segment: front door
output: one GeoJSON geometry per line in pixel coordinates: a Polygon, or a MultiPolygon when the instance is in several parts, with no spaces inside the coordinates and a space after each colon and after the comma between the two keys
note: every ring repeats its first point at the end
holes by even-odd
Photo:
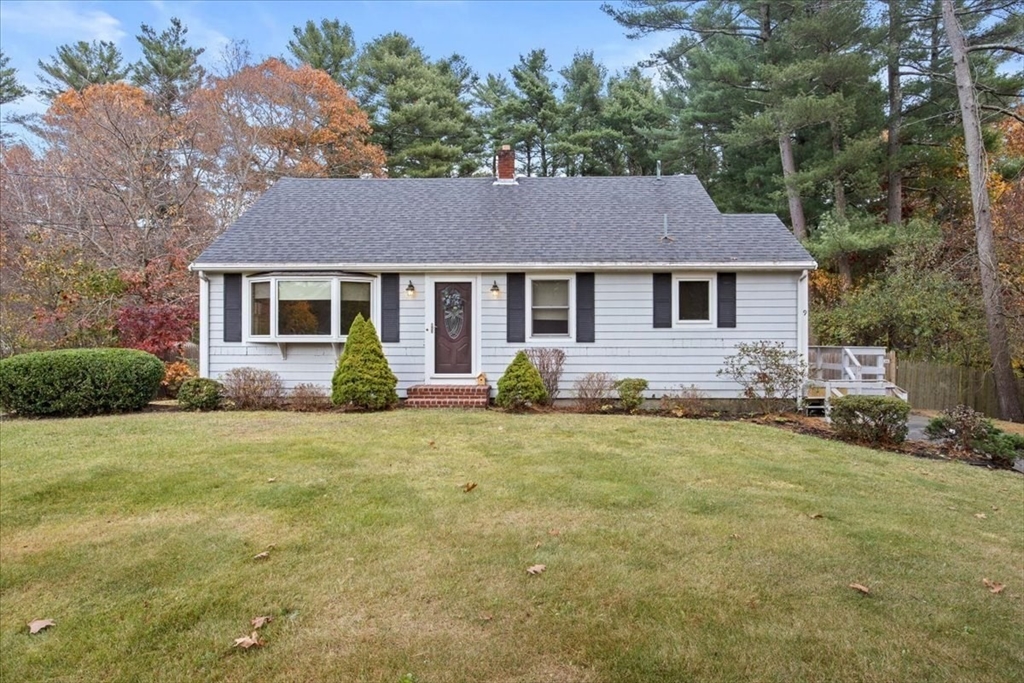
{"type": "Polygon", "coordinates": [[[472,346],[472,284],[468,282],[435,282],[434,287],[435,325],[435,374],[468,374],[472,372],[473,351],[472,346]]]}

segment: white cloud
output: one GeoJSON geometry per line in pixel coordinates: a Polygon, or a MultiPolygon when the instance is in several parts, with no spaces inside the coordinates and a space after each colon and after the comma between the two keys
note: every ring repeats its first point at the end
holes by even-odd
{"type": "Polygon", "coordinates": [[[90,41],[94,40],[109,41],[116,44],[127,35],[118,19],[104,11],[84,8],[79,4],[63,1],[52,2],[5,2],[0,5],[0,22],[4,27],[4,31],[13,33],[45,36],[57,43],[82,40],[90,41]]]}

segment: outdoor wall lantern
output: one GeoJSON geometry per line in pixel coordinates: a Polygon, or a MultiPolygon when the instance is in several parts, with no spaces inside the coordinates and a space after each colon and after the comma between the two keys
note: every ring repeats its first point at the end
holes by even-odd
{"type": "Polygon", "coordinates": [[[413,284],[410,280],[405,290],[406,294],[408,298],[414,298],[416,294],[416,290],[413,284]]]}
{"type": "Polygon", "coordinates": [[[490,288],[490,292],[493,298],[497,299],[500,295],[500,288],[495,280],[490,288]]]}

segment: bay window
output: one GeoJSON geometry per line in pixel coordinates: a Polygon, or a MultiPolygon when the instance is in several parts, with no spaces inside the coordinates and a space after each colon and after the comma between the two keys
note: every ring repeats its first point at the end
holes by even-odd
{"type": "Polygon", "coordinates": [[[369,320],[372,315],[372,279],[346,276],[313,276],[269,275],[249,278],[247,303],[248,311],[248,336],[255,341],[342,341],[346,336],[357,314],[369,320]]]}

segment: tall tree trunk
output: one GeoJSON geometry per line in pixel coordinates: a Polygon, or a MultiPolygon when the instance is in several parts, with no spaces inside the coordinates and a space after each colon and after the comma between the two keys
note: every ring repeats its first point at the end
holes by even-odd
{"type": "Polygon", "coordinates": [[[791,136],[788,132],[782,132],[778,138],[783,171],[783,177],[786,189],[792,225],[795,236],[801,240],[807,237],[806,225],[800,193],[794,182],[794,178],[797,172],[794,159],[791,136]]]}
{"type": "Polygon", "coordinates": [[[987,159],[982,140],[978,108],[968,58],[964,35],[956,18],[952,0],[942,0],[942,15],[951,50],[963,125],[975,224],[975,231],[989,343],[1001,419],[1024,422],[1024,415],[1012,366],[1001,296],[990,209],[990,201],[986,185],[987,173],[987,159]]]}
{"type": "Polygon", "coordinates": [[[899,71],[903,34],[903,18],[901,12],[901,0],[888,0],[889,19],[887,68],[888,86],[888,98],[887,183],[887,224],[898,225],[902,220],[902,168],[900,159],[901,145],[900,139],[902,118],[903,96],[899,71]]]}

